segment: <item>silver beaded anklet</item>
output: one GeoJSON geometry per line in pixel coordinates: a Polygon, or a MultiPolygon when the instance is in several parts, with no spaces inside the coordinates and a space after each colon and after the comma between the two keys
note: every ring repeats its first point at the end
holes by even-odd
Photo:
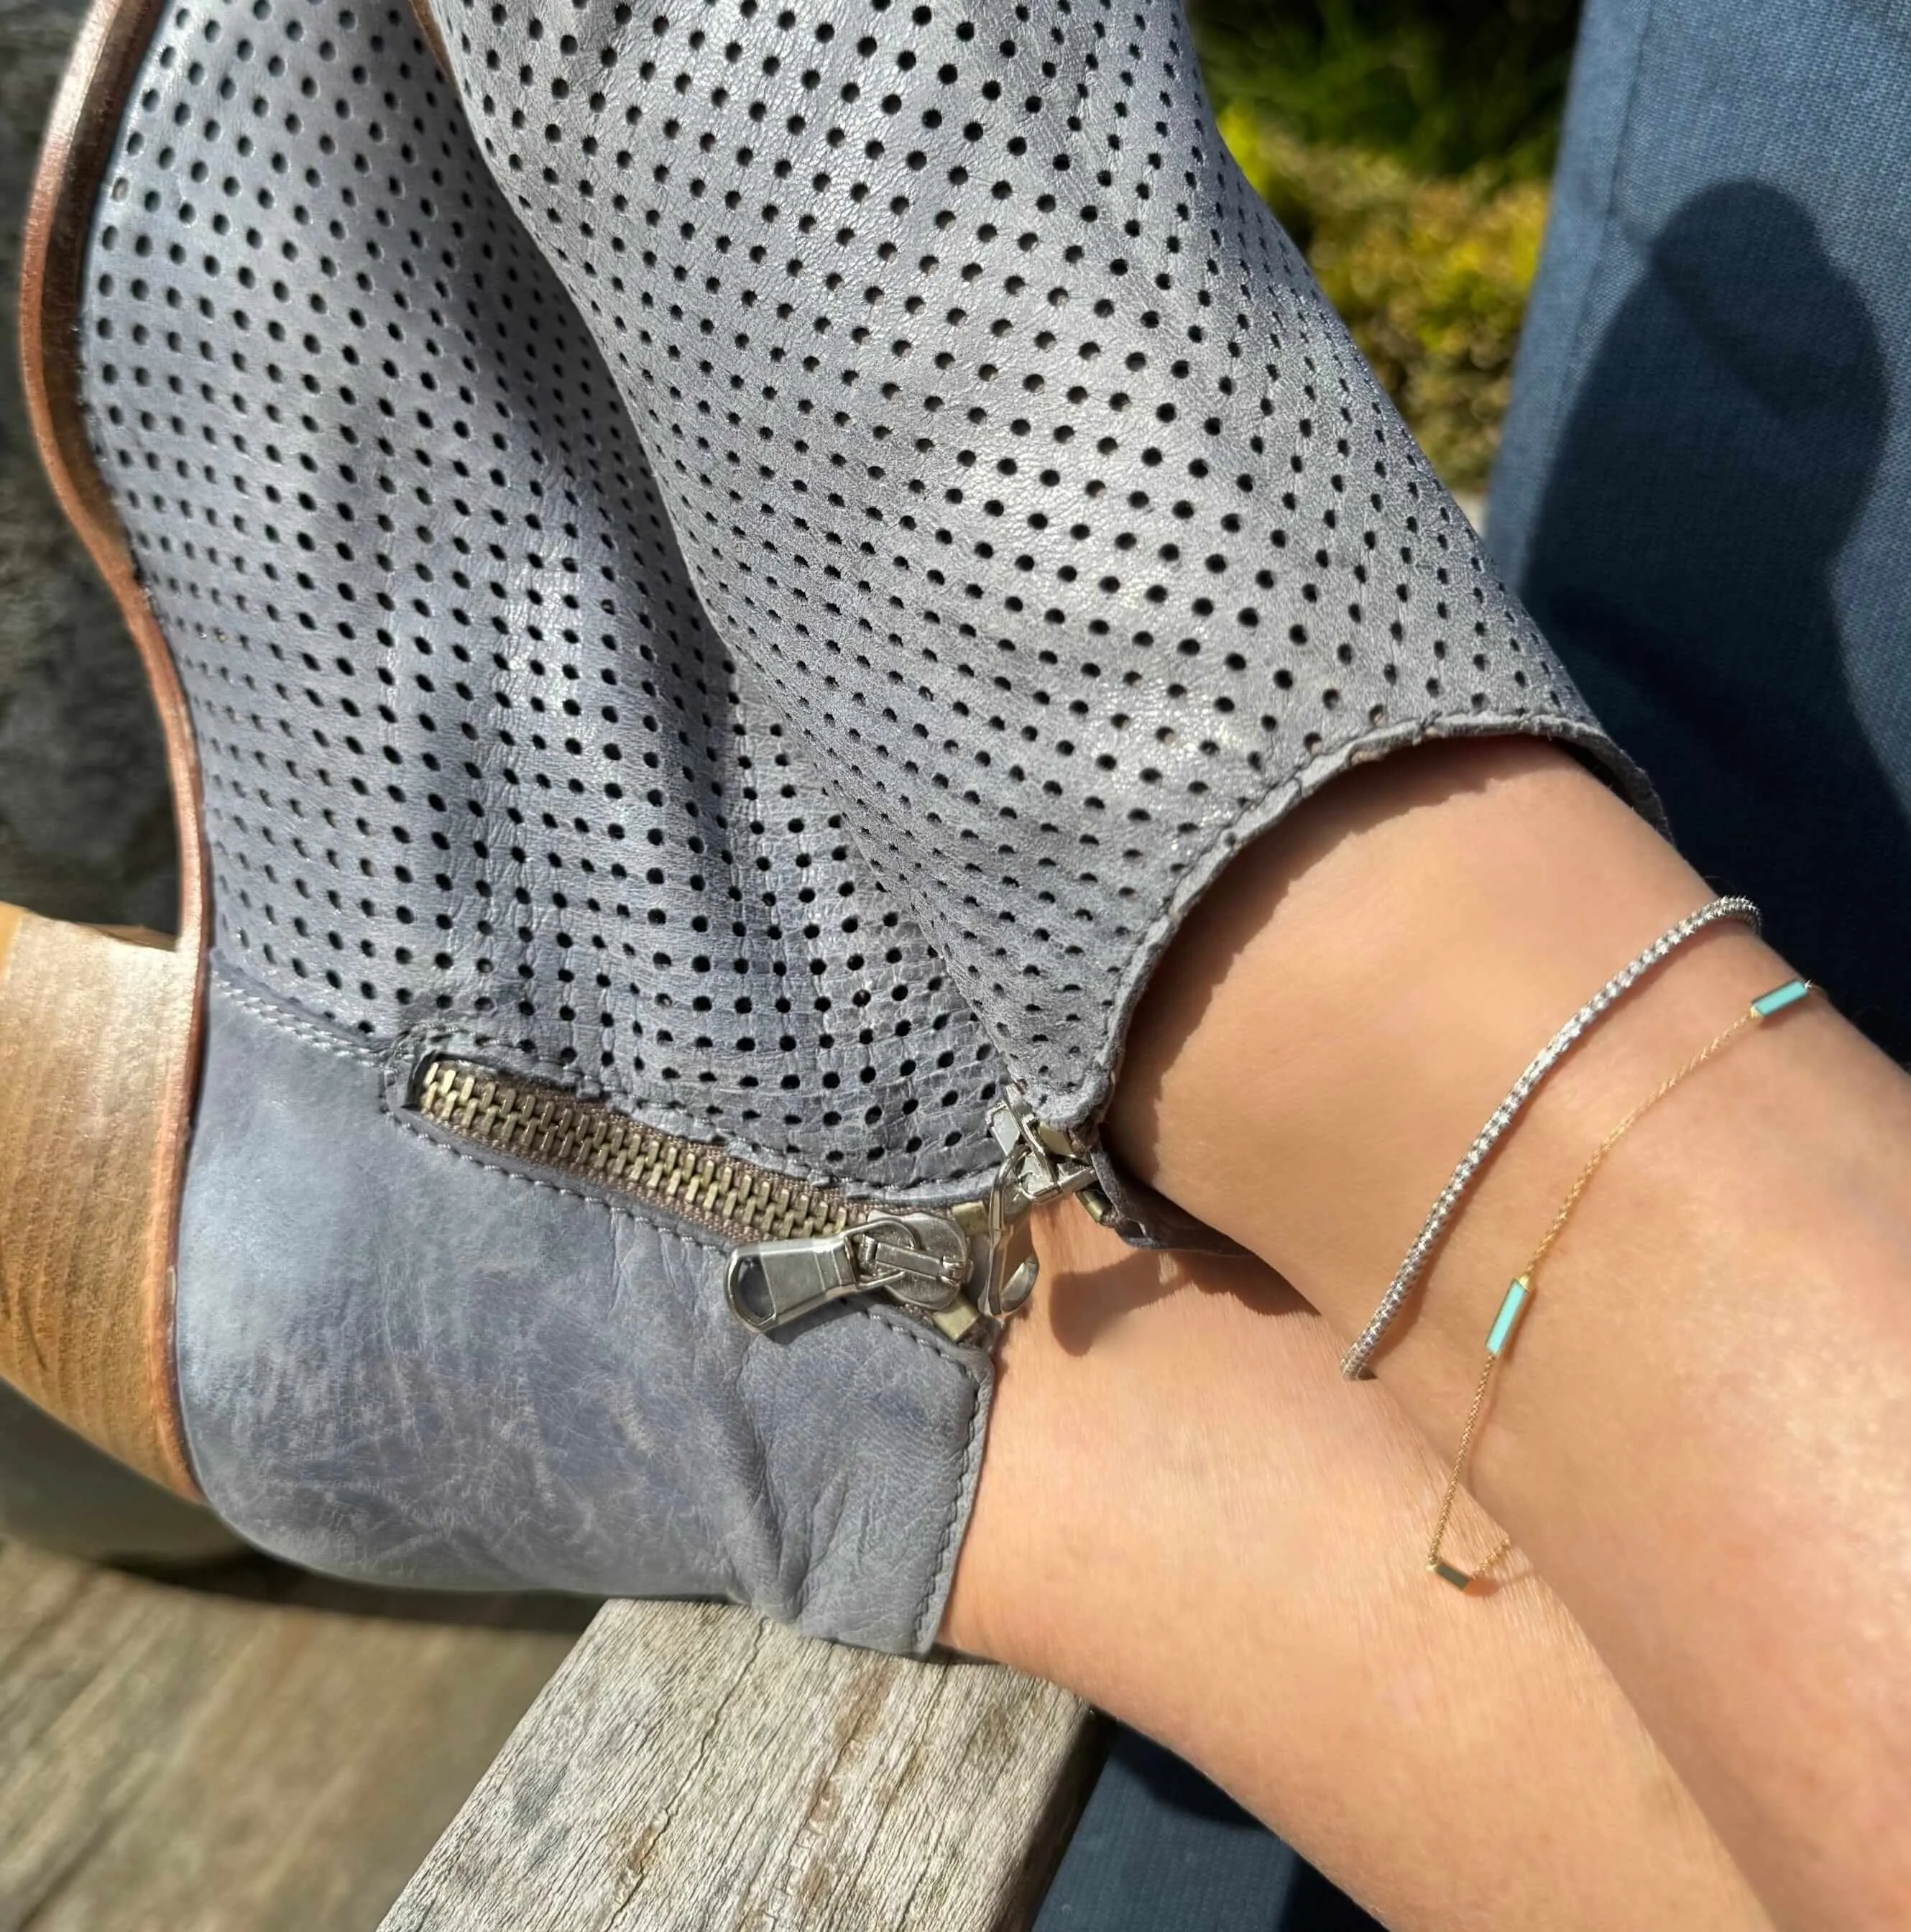
{"type": "Polygon", "coordinates": [[[1556,1034],[1526,1068],[1459,1162],[1366,1328],[1341,1358],[1341,1373],[1350,1380],[1364,1376],[1374,1351],[1405,1304],[1435,1246],[1485,1158],[1548,1074],[1592,1025],[1654,967],[1696,934],[1721,920],[1737,920],[1758,931],[1760,916],[1754,903],[1744,897],[1729,896],[1714,900],[1678,922],[1606,982],[1556,1034]]]}

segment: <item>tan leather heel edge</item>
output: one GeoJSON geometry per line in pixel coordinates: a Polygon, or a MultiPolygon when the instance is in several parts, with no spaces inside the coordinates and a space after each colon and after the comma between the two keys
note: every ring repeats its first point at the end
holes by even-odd
{"type": "Polygon", "coordinates": [[[0,1373],[40,1406],[124,1462],[184,1495],[196,1494],[178,1426],[172,1367],[170,1304],[149,1288],[170,1271],[174,1223],[174,1146],[196,994],[194,964],[177,952],[0,907],[0,1373]]]}
{"type": "Polygon", "coordinates": [[[92,452],[82,410],[79,350],[87,249],[96,200],[161,0],[96,0],[80,32],[50,122],[33,187],[22,248],[20,316],[22,373],[36,443],[59,501],[112,593],[143,662],[166,743],[178,836],[181,898],[177,946],[59,925],[7,907],[0,911],[0,1375],[98,1446],[183,1495],[198,1499],[184,1443],[172,1358],[172,1254],[196,1067],[206,908],[196,761],[182,690],[92,452]]]}
{"type": "Polygon", "coordinates": [[[410,0],[410,9],[418,28],[447,85],[456,91],[448,54],[439,26],[431,11],[429,0],[410,0]]]}

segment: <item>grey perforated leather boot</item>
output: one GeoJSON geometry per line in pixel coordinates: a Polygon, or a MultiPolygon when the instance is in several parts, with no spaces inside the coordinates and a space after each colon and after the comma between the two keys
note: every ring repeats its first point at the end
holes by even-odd
{"type": "Polygon", "coordinates": [[[177,948],[1,921],[0,1062],[58,1093],[46,1189],[9,1168],[0,1370],[38,1402],[272,1551],[334,1572],[390,1582],[735,1597],[814,1632],[904,1651],[933,1640],[979,1467],[998,1328],[1029,1288],[1028,1204],[1087,1181],[1005,1108],[998,1055],[908,914],[868,874],[833,806],[706,625],[637,439],[586,330],[490,182],[408,11],[340,0],[112,0],[94,14],[55,122],[36,205],[26,320],[38,425],[52,470],[146,650],[178,780],[188,887],[177,948]]]}
{"type": "Polygon", "coordinates": [[[848,0],[800,8],[765,0],[579,0],[554,14],[526,0],[430,0],[448,64],[490,167],[592,329],[646,440],[693,574],[721,635],[759,676],[854,826],[874,872],[916,916],[1048,1126],[1090,1129],[1106,1101],[1129,1013],[1187,909],[1241,845],[1350,766],[1426,737],[1542,733],[1575,747],[1648,808],[1645,783],[1602,734],[1426,465],[1278,224],[1244,181],[1216,134],[1178,7],[1161,0],[848,0]]]}
{"type": "Polygon", "coordinates": [[[48,147],[28,259],[26,338],[42,447],[145,652],[172,752],[186,864],[176,948],[0,917],[0,1074],[49,1103],[0,1117],[0,1372],[52,1412],[272,1550],[340,1574],[394,1582],[733,1596],[818,1633],[909,1650],[936,1631],[980,1462],[996,1336],[1030,1285],[1029,1204],[1075,1192],[1138,1240],[1192,1237],[1092,1146],[1127,1010],[1185,908],[1238,843],[1348,763],[1433,732],[1546,730],[1634,782],[1501,592],[1285,244],[1218,153],[1172,20],[1080,8],[1011,28],[1007,8],[803,16],[714,1],[682,19],[581,7],[560,28],[502,8],[441,21],[479,148],[406,12],[334,0],[107,0],[91,23],[48,147]]]}

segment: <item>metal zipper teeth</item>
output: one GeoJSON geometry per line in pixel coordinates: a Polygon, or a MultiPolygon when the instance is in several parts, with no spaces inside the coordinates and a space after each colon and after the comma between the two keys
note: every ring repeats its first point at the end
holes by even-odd
{"type": "Polygon", "coordinates": [[[737,1246],[837,1235],[860,1216],[836,1188],[811,1186],[712,1148],[652,1129],[608,1106],[548,1083],[515,1077],[476,1063],[442,1056],[425,1064],[412,1104],[421,1116],[460,1139],[520,1161],[614,1190],[704,1228],[737,1246]]]}

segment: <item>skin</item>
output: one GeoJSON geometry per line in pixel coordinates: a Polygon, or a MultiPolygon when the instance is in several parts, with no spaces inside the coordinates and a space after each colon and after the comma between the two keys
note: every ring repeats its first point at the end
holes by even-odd
{"type": "Polygon", "coordinates": [[[1252,1262],[1131,1251],[1066,1205],[1037,1226],[1043,1280],[1034,1308],[1006,1336],[983,1478],[943,1635],[953,1646],[1062,1682],[1188,1756],[1398,1931],[1559,1927],[1694,1932],[1766,1923],[1729,1858],[1556,1595],[1532,1578],[1475,1604],[1429,1583],[1419,1554],[1442,1475],[1433,1456],[1386,1394],[1337,1379],[1338,1339],[1292,1292],[1252,1262]]]}
{"type": "MultiPolygon", "coordinates": [[[[1470,1486],[1577,1622],[1778,1923],[1820,1931],[1911,1924],[1911,1082],[1818,998],[1741,1040],[1638,1125],[1603,1168],[1548,1264],[1480,1441],[1470,1486]]],[[[1538,1045],[1623,962],[1712,892],[1668,846],[1562,752],[1503,741],[1422,749],[1339,781],[1250,851],[1184,928],[1137,1018],[1108,1132],[1136,1170],[1276,1269],[1345,1337],[1361,1326],[1458,1156],[1538,1045]]],[[[1380,1382],[1443,1460],[1454,1449],[1493,1312],[1589,1153],[1633,1105],[1790,968],[1742,929],[1724,928],[1692,944],[1608,1018],[1549,1082],[1484,1176],[1378,1365],[1380,1382]]],[[[1499,1613],[1423,1579],[1450,1617],[1499,1613]]],[[[1366,1754],[1322,1775],[1360,1790],[1373,1769],[1366,1754]]],[[[1456,1539],[1461,1560],[1485,1554],[1492,1532],[1477,1523],[1456,1539]]],[[[1552,1792],[1559,1816],[1578,1801],[1564,1778],[1552,1792]]]]}
{"type": "Polygon", "coordinates": [[[1360,1328],[1456,1159],[1535,1049],[1617,968],[1712,892],[1660,838],[1562,752],[1506,741],[1423,748],[1337,782],[1238,861],[1183,931],[1136,1020],[1107,1133],[1130,1166],[1292,1282],[1324,1321],[1248,1264],[1115,1256],[1078,1216],[1052,1222],[1041,1306],[1011,1338],[976,1514],[948,1619],[949,1640],[1068,1683],[1184,1751],[1396,1925],[1741,1923],[1750,1910],[1720,1844],[1776,1923],[1820,1931],[1911,1924],[1911,1673],[1903,1658],[1911,1609],[1911,1083],[1820,999],[1742,1038],[1638,1124],[1603,1168],[1546,1264],[1480,1440],[1452,1553],[1477,1562],[1504,1526],[1518,1545],[1498,1586],[1460,1595],[1425,1574],[1425,1540],[1496,1307],[1593,1148],[1636,1102],[1790,968],[1745,932],[1726,926],[1694,943],[1612,1012],[1550,1081],[1485,1171],[1366,1384],[1338,1380],[1338,1344],[1360,1328]]]}

